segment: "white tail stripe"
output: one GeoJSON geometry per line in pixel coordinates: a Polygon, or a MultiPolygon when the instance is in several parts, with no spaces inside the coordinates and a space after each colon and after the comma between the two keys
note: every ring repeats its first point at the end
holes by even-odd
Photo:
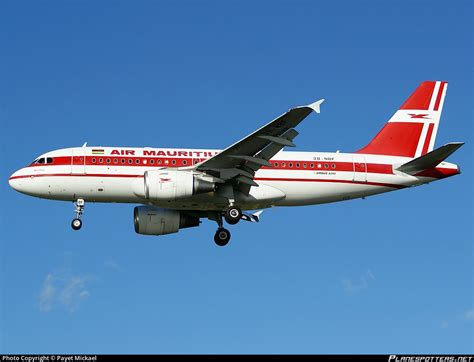
{"type": "Polygon", "coordinates": [[[444,104],[444,100],[447,90],[448,85],[449,84],[445,83],[443,89],[443,90],[440,101],[439,106],[437,111],[441,113],[444,104]]]}
{"type": "Polygon", "coordinates": [[[438,109],[438,117],[434,123],[434,126],[429,146],[427,152],[429,152],[433,150],[437,134],[437,130],[438,130],[440,117],[443,107],[448,85],[449,84],[445,83],[443,89],[443,93],[442,93],[438,109]]]}
{"type": "Polygon", "coordinates": [[[437,111],[417,110],[398,110],[392,117],[388,122],[397,122],[420,123],[424,123],[437,122],[439,118],[439,114],[437,111]],[[422,118],[414,117],[412,116],[417,114],[424,115],[422,118]]]}
{"type": "Polygon", "coordinates": [[[441,81],[436,81],[432,95],[428,109],[428,110],[432,111],[434,108],[438,94],[441,85],[441,81]]]}
{"type": "Polygon", "coordinates": [[[429,123],[424,123],[420,137],[418,143],[414,157],[418,157],[421,156],[421,155],[426,138],[429,126],[429,123]]]}

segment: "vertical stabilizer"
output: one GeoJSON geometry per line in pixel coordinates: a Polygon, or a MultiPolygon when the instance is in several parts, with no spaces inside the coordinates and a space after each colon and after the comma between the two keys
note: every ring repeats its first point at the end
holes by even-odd
{"type": "Polygon", "coordinates": [[[418,87],[372,140],[369,144],[362,148],[356,153],[412,157],[412,158],[421,156],[433,150],[439,123],[447,88],[447,82],[441,81],[425,81],[418,87]]]}

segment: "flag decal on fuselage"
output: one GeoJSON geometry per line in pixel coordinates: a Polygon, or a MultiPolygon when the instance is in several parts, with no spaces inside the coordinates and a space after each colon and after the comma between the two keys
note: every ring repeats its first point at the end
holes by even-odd
{"type": "Polygon", "coordinates": [[[104,149],[92,149],[92,154],[95,155],[103,155],[104,153],[104,149]]]}

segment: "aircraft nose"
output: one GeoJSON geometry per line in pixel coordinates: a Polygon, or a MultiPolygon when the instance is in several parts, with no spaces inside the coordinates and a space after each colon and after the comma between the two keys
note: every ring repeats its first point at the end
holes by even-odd
{"type": "Polygon", "coordinates": [[[10,186],[11,187],[16,190],[17,190],[16,185],[17,181],[16,177],[18,173],[18,171],[17,171],[13,173],[9,178],[8,182],[10,186]]]}
{"type": "Polygon", "coordinates": [[[17,170],[19,171],[14,172],[9,178],[8,182],[10,186],[11,187],[15,190],[20,192],[24,191],[22,186],[24,186],[24,179],[20,177],[20,171],[22,170],[17,170]]]}

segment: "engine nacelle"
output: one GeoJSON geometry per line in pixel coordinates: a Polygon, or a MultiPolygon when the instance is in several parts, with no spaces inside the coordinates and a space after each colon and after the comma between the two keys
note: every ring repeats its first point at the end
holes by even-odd
{"type": "Polygon", "coordinates": [[[215,183],[204,179],[201,175],[196,174],[192,171],[166,169],[146,171],[144,175],[144,197],[151,200],[169,200],[173,201],[177,199],[188,197],[197,194],[215,191],[215,183]]]}
{"type": "Polygon", "coordinates": [[[147,235],[163,235],[177,232],[182,228],[194,227],[199,226],[200,223],[199,218],[174,210],[164,209],[148,206],[139,206],[134,208],[134,225],[136,233],[147,235]]]}

